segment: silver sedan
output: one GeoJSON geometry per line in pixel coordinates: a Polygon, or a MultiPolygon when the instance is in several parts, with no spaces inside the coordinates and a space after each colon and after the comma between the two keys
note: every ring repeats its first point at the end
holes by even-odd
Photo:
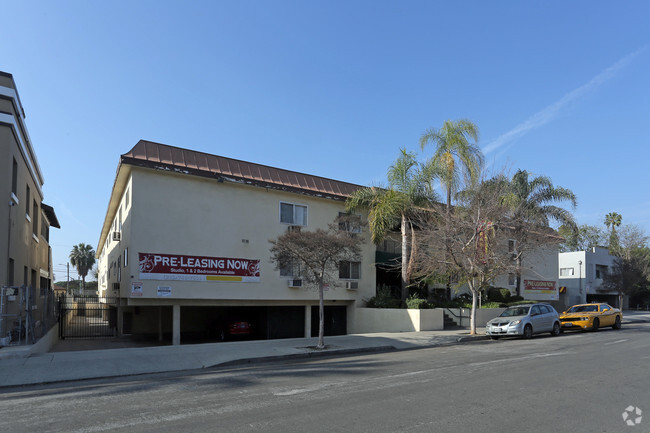
{"type": "Polygon", "coordinates": [[[522,336],[525,338],[530,338],[535,334],[549,332],[552,336],[556,336],[560,334],[561,327],[558,313],[551,305],[542,303],[537,304],[527,304],[508,307],[498,317],[487,322],[486,327],[486,334],[493,339],[497,339],[502,336],[522,336]]]}

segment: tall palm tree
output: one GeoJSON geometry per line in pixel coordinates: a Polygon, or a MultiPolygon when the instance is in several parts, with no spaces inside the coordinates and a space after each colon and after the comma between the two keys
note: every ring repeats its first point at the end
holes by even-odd
{"type": "Polygon", "coordinates": [[[92,246],[88,244],[81,243],[74,246],[69,256],[70,262],[77,270],[82,279],[82,291],[85,291],[85,278],[95,263],[95,252],[92,246]]]}
{"type": "Polygon", "coordinates": [[[612,231],[615,231],[616,227],[620,226],[622,222],[622,216],[619,214],[615,212],[610,212],[605,216],[605,220],[604,222],[608,229],[610,229],[610,226],[612,231]]]}
{"type": "MultiPolygon", "coordinates": [[[[549,227],[550,220],[576,231],[577,227],[571,212],[554,204],[558,202],[569,202],[574,210],[577,205],[576,195],[569,189],[554,186],[550,178],[544,176],[540,176],[529,179],[529,173],[524,170],[518,170],[511,178],[509,192],[502,197],[503,202],[510,210],[515,233],[521,235],[531,227],[549,227]]],[[[517,294],[521,294],[521,250],[516,255],[516,276],[517,294]]]]}
{"type": "Polygon", "coordinates": [[[615,212],[609,212],[605,217],[604,223],[609,230],[611,227],[609,242],[609,249],[611,254],[617,255],[619,251],[620,247],[618,237],[616,231],[616,227],[620,226],[622,222],[622,216],[615,212]]]}
{"type": "MultiPolygon", "coordinates": [[[[440,129],[427,129],[420,138],[420,144],[422,151],[429,144],[436,146],[433,155],[426,164],[426,169],[439,180],[446,193],[446,212],[448,220],[451,207],[452,195],[460,190],[465,179],[470,187],[478,181],[484,162],[484,156],[476,143],[479,137],[478,127],[472,122],[466,119],[446,120],[440,129]]],[[[447,297],[451,297],[451,276],[447,277],[447,297]]]]}
{"type": "Polygon", "coordinates": [[[437,175],[446,193],[447,212],[449,212],[453,193],[458,191],[461,186],[461,175],[466,174],[472,184],[478,180],[485,159],[477,144],[479,133],[478,126],[466,119],[444,121],[441,129],[427,129],[420,139],[420,145],[423,150],[429,144],[436,146],[433,155],[427,164],[437,175]]]}
{"type": "Polygon", "coordinates": [[[389,169],[387,175],[389,186],[385,188],[372,187],[359,189],[349,197],[346,203],[346,207],[349,212],[361,209],[368,209],[368,218],[372,241],[376,244],[381,243],[388,233],[400,225],[402,250],[401,261],[401,299],[404,304],[408,295],[408,286],[410,278],[410,268],[412,252],[416,245],[411,219],[418,208],[430,206],[436,199],[434,191],[430,187],[430,181],[420,167],[414,154],[401,149],[401,154],[389,169]]]}

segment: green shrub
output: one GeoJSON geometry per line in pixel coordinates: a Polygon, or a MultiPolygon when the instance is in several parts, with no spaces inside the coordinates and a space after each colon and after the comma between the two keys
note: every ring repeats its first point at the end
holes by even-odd
{"type": "Polygon", "coordinates": [[[523,300],[523,297],[522,300],[520,300],[508,303],[507,306],[512,306],[526,304],[531,304],[536,303],[539,301],[529,300],[523,300]]]}
{"type": "Polygon", "coordinates": [[[493,302],[512,302],[512,297],[511,293],[509,289],[505,288],[491,287],[487,289],[487,297],[488,301],[493,302]]]}
{"type": "Polygon", "coordinates": [[[406,305],[408,309],[426,309],[431,308],[431,306],[427,301],[426,299],[419,298],[416,294],[412,294],[412,295],[408,297],[406,301],[406,305]]]}
{"type": "Polygon", "coordinates": [[[505,305],[503,303],[497,302],[486,302],[488,303],[483,303],[481,306],[481,308],[501,308],[505,305]]]}
{"type": "Polygon", "coordinates": [[[366,306],[368,308],[400,308],[400,299],[398,299],[393,296],[390,288],[385,286],[377,288],[377,295],[369,299],[365,300],[366,306]]]}

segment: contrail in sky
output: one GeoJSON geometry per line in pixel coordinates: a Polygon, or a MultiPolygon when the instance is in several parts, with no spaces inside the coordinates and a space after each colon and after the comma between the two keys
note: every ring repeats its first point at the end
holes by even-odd
{"type": "Polygon", "coordinates": [[[611,78],[643,51],[648,47],[644,47],[626,56],[597,75],[587,83],[579,87],[568,93],[556,102],[536,113],[523,122],[504,134],[489,143],[482,149],[484,154],[494,151],[511,141],[524,135],[534,129],[542,126],[552,121],[565,106],[578,99],[599,86],[611,78]]]}

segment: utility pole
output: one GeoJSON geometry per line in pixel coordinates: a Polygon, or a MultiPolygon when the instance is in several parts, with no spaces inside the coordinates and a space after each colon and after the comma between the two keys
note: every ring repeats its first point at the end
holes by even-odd
{"type": "Polygon", "coordinates": [[[69,294],[69,282],[70,278],[69,273],[69,267],[70,263],[68,261],[67,266],[67,276],[66,289],[66,293],[69,294]]]}

